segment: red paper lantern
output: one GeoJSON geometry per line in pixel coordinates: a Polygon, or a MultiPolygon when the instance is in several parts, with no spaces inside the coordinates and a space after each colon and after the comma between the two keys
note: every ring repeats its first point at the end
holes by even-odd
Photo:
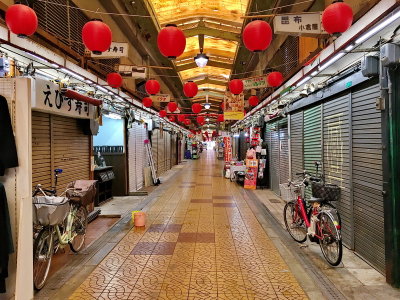
{"type": "Polygon", "coordinates": [[[283,78],[283,74],[280,72],[272,72],[268,75],[267,79],[269,86],[273,87],[277,87],[281,85],[282,84],[284,79],[283,78]]]}
{"type": "Polygon", "coordinates": [[[112,40],[112,34],[111,30],[108,25],[102,22],[101,20],[97,19],[90,21],[85,24],[82,29],[82,39],[85,46],[91,51],[95,54],[100,54],[103,52],[107,51],[110,47],[112,40]]]}
{"type": "Polygon", "coordinates": [[[118,73],[114,73],[109,73],[107,76],[107,81],[108,85],[114,88],[118,88],[122,86],[123,80],[122,76],[118,73]]]}
{"type": "Polygon", "coordinates": [[[223,114],[219,114],[217,118],[217,122],[223,122],[224,120],[224,115],[223,114]]]}
{"type": "Polygon", "coordinates": [[[185,125],[189,126],[191,123],[191,121],[189,119],[185,119],[184,122],[185,125]]]}
{"type": "Polygon", "coordinates": [[[198,92],[198,87],[196,83],[192,81],[188,81],[190,82],[185,83],[183,90],[186,97],[191,98],[196,96],[198,92]]]}
{"type": "Polygon", "coordinates": [[[259,98],[256,96],[251,96],[249,99],[249,103],[251,106],[255,106],[259,104],[259,98]]]}
{"type": "Polygon", "coordinates": [[[349,29],[351,27],[353,20],[353,12],[351,8],[348,4],[341,2],[335,2],[327,7],[324,11],[322,15],[322,23],[324,28],[329,34],[333,34],[342,33],[349,29]]]}
{"type": "Polygon", "coordinates": [[[197,118],[196,119],[199,124],[203,123],[204,125],[205,120],[203,116],[197,116],[197,118]]]}
{"type": "Polygon", "coordinates": [[[192,109],[193,113],[200,113],[202,110],[202,106],[198,103],[196,103],[192,105],[192,109]]]}
{"type": "Polygon", "coordinates": [[[144,97],[146,98],[143,98],[142,103],[145,107],[150,108],[152,105],[152,99],[148,97],[144,97]]]}
{"type": "Polygon", "coordinates": [[[184,121],[186,117],[185,115],[178,115],[178,121],[180,122],[184,122],[184,121]]]}
{"type": "Polygon", "coordinates": [[[176,103],[174,102],[169,102],[167,106],[169,111],[172,113],[177,110],[178,107],[176,103]]]}
{"type": "Polygon", "coordinates": [[[229,82],[229,89],[231,93],[235,95],[240,95],[238,94],[242,93],[244,88],[243,81],[239,79],[234,79],[229,82]]]}
{"type": "Polygon", "coordinates": [[[162,118],[166,117],[167,113],[165,110],[160,110],[159,112],[159,116],[162,118]]]}
{"type": "Polygon", "coordinates": [[[37,28],[38,24],[38,19],[35,11],[28,6],[20,4],[14,4],[9,7],[6,12],[5,19],[7,26],[12,33],[16,34],[20,37],[24,37],[29,36],[34,34],[37,28]]]}
{"type": "Polygon", "coordinates": [[[270,26],[267,22],[260,20],[256,20],[247,24],[243,32],[243,42],[247,49],[253,52],[259,52],[267,49],[272,41],[272,30],[270,26]]]}
{"type": "Polygon", "coordinates": [[[160,91],[160,85],[158,81],[153,79],[151,79],[147,81],[145,85],[146,92],[151,95],[154,95],[159,93],[160,91]]]}
{"type": "Polygon", "coordinates": [[[169,24],[159,32],[157,40],[158,47],[162,55],[163,55],[171,59],[175,59],[175,58],[180,56],[184,52],[186,45],[186,38],[182,30],[178,29],[175,25],[169,24]]]}
{"type": "Polygon", "coordinates": [[[168,118],[170,122],[175,122],[175,116],[171,116],[168,118]]]}

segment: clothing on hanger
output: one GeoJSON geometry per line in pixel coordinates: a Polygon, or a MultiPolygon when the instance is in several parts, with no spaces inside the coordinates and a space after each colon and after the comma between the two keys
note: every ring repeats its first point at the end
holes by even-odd
{"type": "Polygon", "coordinates": [[[0,148],[0,176],[4,176],[5,169],[9,168],[18,167],[18,159],[15,141],[9,110],[7,101],[5,97],[0,95],[0,148]]]}
{"type": "Polygon", "coordinates": [[[7,201],[6,192],[3,184],[0,182],[0,240],[4,242],[4,247],[3,244],[0,248],[0,293],[5,293],[6,291],[5,280],[8,276],[8,269],[9,255],[15,251],[13,246],[11,228],[10,219],[7,201]]]}

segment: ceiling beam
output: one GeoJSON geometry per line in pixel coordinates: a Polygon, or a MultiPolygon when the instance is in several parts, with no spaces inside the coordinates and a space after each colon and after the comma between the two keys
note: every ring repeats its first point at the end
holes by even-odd
{"type": "Polygon", "coordinates": [[[197,85],[208,84],[212,84],[221,86],[226,87],[227,81],[222,81],[214,79],[211,79],[207,77],[206,78],[196,81],[195,81],[197,85]]]}
{"type": "Polygon", "coordinates": [[[201,22],[199,22],[199,26],[193,28],[185,29],[184,32],[186,37],[191,37],[196,36],[202,34],[226,40],[235,41],[239,42],[241,37],[237,34],[232,32],[224,31],[217,29],[208,27],[204,25],[201,25],[201,22]]]}
{"type": "MultiPolygon", "coordinates": [[[[218,62],[210,60],[209,60],[207,64],[207,66],[216,67],[226,69],[230,69],[232,68],[232,64],[218,62]]],[[[192,62],[187,64],[181,65],[176,67],[176,70],[179,72],[190,69],[196,68],[198,67],[195,62],[192,62]]]]}
{"type": "MultiPolygon", "coordinates": [[[[204,54],[218,56],[231,59],[234,57],[235,53],[227,51],[216,49],[211,49],[207,48],[204,50],[204,54]]],[[[181,60],[189,58],[194,58],[199,52],[198,48],[193,50],[189,51],[183,53],[179,58],[179,60],[181,60]]]]}

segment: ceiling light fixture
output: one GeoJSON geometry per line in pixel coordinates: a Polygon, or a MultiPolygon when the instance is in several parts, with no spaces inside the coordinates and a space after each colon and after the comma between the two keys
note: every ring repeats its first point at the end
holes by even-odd
{"type": "Polygon", "coordinates": [[[208,103],[206,103],[205,102],[204,107],[206,110],[210,109],[211,105],[208,103]]]}
{"type": "Polygon", "coordinates": [[[196,55],[194,59],[197,66],[201,68],[203,68],[207,65],[209,58],[208,56],[202,53],[200,53],[196,55]]]}

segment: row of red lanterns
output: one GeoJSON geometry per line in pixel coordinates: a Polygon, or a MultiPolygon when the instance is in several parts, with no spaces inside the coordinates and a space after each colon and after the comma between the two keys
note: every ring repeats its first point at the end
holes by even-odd
{"type": "MultiPolygon", "coordinates": [[[[26,5],[18,4],[14,4],[7,9],[6,16],[6,23],[11,32],[20,36],[29,36],[35,33],[38,25],[38,19],[35,11],[26,5]]],[[[343,33],[352,25],[353,19],[353,13],[351,7],[342,0],[337,0],[326,8],[322,15],[322,23],[325,30],[331,34],[343,33]]],[[[83,26],[82,33],[82,40],[86,47],[94,53],[98,54],[108,50],[112,41],[112,32],[108,25],[97,18],[88,22],[83,26]]],[[[262,51],[268,48],[272,40],[273,34],[271,27],[267,22],[260,20],[255,20],[246,25],[243,31],[243,42],[247,49],[254,52],[262,51]]],[[[157,39],[158,48],[163,55],[169,58],[173,59],[179,56],[184,52],[186,45],[186,38],[182,30],[171,24],[168,25],[159,32],[157,39]]]]}

